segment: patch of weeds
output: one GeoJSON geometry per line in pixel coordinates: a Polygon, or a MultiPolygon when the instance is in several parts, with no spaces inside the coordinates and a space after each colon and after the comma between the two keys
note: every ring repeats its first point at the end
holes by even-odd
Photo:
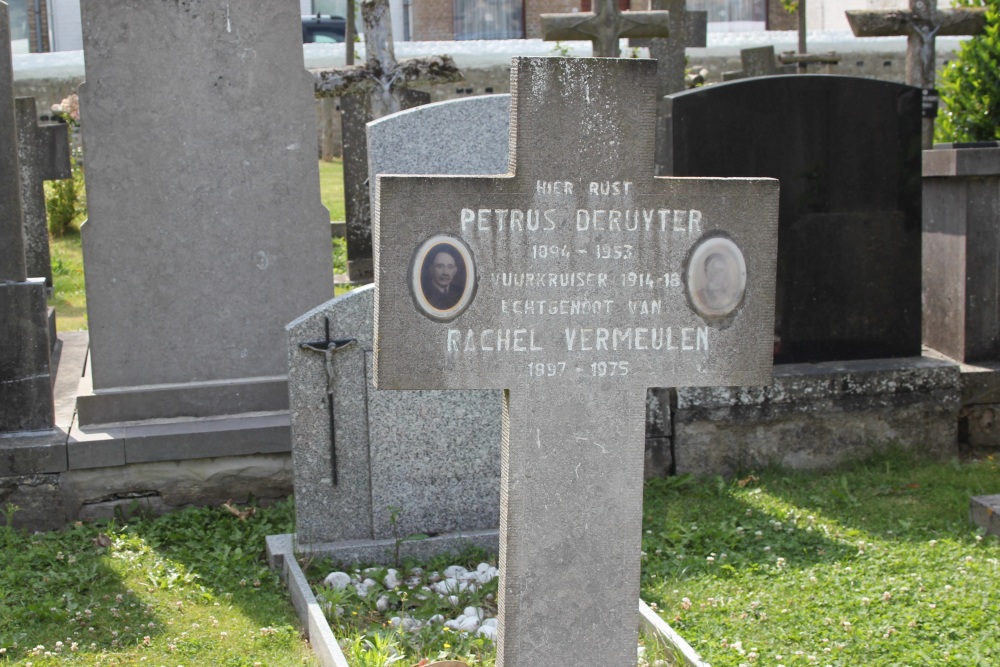
{"type": "Polygon", "coordinates": [[[824,474],[768,470],[720,485],[716,479],[647,482],[644,512],[642,595],[715,667],[738,666],[742,664],[825,665],[1000,664],[1000,626],[995,620],[1000,609],[1000,541],[971,529],[967,517],[969,496],[995,491],[997,467],[993,461],[934,463],[898,449],[824,474]]]}

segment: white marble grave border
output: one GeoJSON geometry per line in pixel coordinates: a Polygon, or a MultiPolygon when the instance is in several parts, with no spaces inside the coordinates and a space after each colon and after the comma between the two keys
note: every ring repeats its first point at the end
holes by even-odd
{"type": "MultiPolygon", "coordinates": [[[[330,626],[296,558],[294,534],[269,535],[266,539],[266,549],[269,566],[278,572],[286,583],[293,605],[314,653],[324,667],[350,667],[330,626]]],[[[709,667],[691,646],[664,620],[644,602],[639,599],[640,629],[646,636],[657,639],[672,653],[679,663],[691,667],[709,667]]],[[[498,531],[481,531],[483,535],[490,534],[495,537],[498,531]]]]}

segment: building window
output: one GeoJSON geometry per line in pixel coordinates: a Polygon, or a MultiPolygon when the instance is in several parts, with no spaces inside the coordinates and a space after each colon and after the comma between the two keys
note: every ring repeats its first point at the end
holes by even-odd
{"type": "Polygon", "coordinates": [[[523,0],[454,0],[454,40],[499,39],[520,39],[524,37],[523,0]]]}

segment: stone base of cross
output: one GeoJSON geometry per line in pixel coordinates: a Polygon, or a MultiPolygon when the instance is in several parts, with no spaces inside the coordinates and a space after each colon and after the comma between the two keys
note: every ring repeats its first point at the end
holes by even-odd
{"type": "Polygon", "coordinates": [[[504,667],[635,665],[638,622],[645,394],[649,386],[742,385],[771,383],[778,188],[772,179],[682,179],[653,177],[653,118],[656,110],[654,60],[515,58],[512,67],[511,174],[503,177],[379,176],[374,214],[376,281],[374,373],[378,389],[505,389],[501,465],[501,579],[497,665],[504,667]]]}

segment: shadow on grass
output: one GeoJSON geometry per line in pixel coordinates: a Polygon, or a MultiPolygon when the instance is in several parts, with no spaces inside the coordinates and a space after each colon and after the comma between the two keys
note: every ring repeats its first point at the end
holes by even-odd
{"type": "Polygon", "coordinates": [[[99,527],[78,525],[59,531],[33,535],[0,525],[0,635],[0,647],[8,660],[32,657],[44,657],[44,650],[59,654],[77,653],[83,655],[122,650],[142,643],[144,637],[156,637],[165,625],[149,605],[131,591],[122,578],[107,562],[109,540],[99,527]],[[46,648],[35,650],[40,644],[46,648]]]}

